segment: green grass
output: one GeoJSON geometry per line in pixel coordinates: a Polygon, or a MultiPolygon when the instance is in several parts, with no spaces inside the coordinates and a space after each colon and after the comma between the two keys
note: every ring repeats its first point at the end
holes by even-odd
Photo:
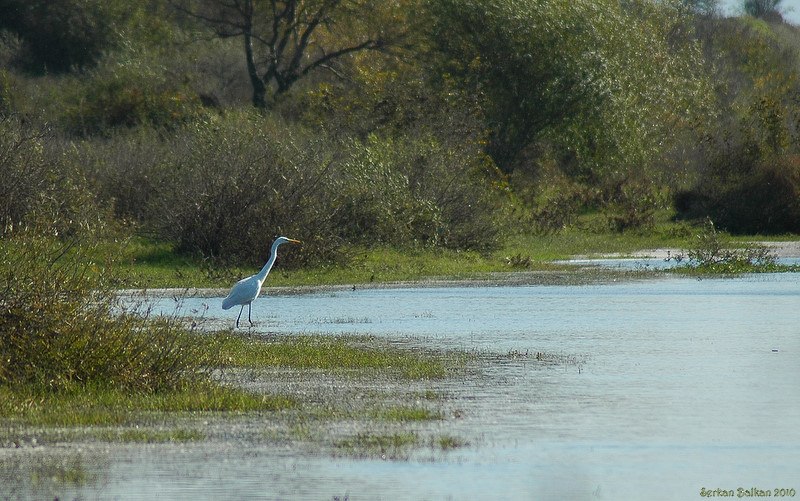
{"type": "MultiPolygon", "coordinates": [[[[266,282],[266,286],[323,285],[392,282],[424,279],[433,277],[450,279],[469,278],[492,272],[564,268],[551,264],[553,260],[566,259],[575,255],[606,255],[612,253],[630,253],[641,250],[663,247],[685,247],[690,244],[691,231],[685,225],[665,224],[647,234],[636,232],[593,232],[571,229],[545,235],[518,235],[509,237],[499,249],[488,254],[435,248],[395,248],[391,247],[353,248],[348,252],[352,259],[346,264],[325,264],[315,267],[291,270],[283,269],[279,260],[266,282]]],[[[169,245],[139,239],[129,243],[124,252],[122,287],[229,287],[238,279],[258,271],[255,267],[223,266],[218,263],[213,265],[197,256],[175,254],[169,245]]]]}
{"type": "Polygon", "coordinates": [[[392,407],[387,409],[383,409],[374,413],[375,418],[389,421],[404,422],[444,420],[446,415],[437,411],[431,411],[427,409],[418,407],[413,407],[401,405],[392,407]]]}
{"type": "Polygon", "coordinates": [[[99,438],[111,442],[163,443],[178,443],[200,441],[205,439],[204,433],[196,430],[184,429],[180,428],[176,429],[155,430],[132,428],[134,429],[106,430],[99,434],[99,438]]]}
{"type": "MultiPolygon", "coordinates": [[[[198,379],[174,389],[154,392],[133,392],[120,388],[75,384],[60,391],[52,392],[28,386],[0,386],[0,419],[37,426],[61,426],[126,425],[138,422],[148,412],[184,413],[230,411],[277,411],[297,408],[302,402],[292,395],[262,395],[220,385],[208,379],[198,379]]],[[[227,333],[194,336],[200,358],[210,367],[223,367],[317,369],[326,373],[379,378],[434,379],[453,374],[466,364],[469,355],[461,353],[439,353],[397,348],[371,337],[298,336],[269,340],[247,338],[227,333]]],[[[382,414],[381,418],[400,420],[437,419],[436,415],[414,414],[415,409],[397,408],[382,414]]]]}
{"type": "Polygon", "coordinates": [[[294,336],[275,339],[252,339],[228,333],[203,338],[204,350],[209,355],[208,364],[219,367],[231,366],[238,367],[287,367],[299,369],[317,369],[333,373],[366,372],[376,377],[397,376],[409,379],[434,379],[444,377],[463,365],[468,356],[460,353],[426,353],[420,350],[400,349],[372,336],[324,336],[318,335],[294,336]]]}
{"type": "Polygon", "coordinates": [[[44,393],[21,388],[0,387],[0,418],[22,424],[37,426],[112,426],[133,424],[143,419],[147,413],[157,412],[180,413],[231,411],[272,411],[296,407],[297,400],[288,396],[257,395],[233,388],[227,388],[211,382],[192,384],[180,389],[154,393],[135,393],[113,388],[101,389],[79,386],[68,392],[44,393]]]}
{"type": "Polygon", "coordinates": [[[411,449],[422,444],[422,441],[416,433],[410,432],[399,432],[386,434],[360,433],[350,437],[335,442],[333,445],[341,451],[349,455],[366,456],[376,456],[393,459],[406,456],[411,449]]]}

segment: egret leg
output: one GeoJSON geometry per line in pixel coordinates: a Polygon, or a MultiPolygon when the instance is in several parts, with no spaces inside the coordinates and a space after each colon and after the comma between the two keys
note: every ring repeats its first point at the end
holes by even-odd
{"type": "Polygon", "coordinates": [[[248,303],[248,319],[252,327],[253,323],[251,319],[251,308],[252,302],[250,303],[248,303]]]}
{"type": "Polygon", "coordinates": [[[239,326],[239,322],[241,315],[242,314],[244,305],[241,306],[240,312],[237,318],[236,325],[237,329],[239,326]]]}

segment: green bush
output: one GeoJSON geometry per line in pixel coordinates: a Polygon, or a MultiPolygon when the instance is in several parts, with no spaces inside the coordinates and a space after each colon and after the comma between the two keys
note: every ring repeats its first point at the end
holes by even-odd
{"type": "Polygon", "coordinates": [[[755,243],[741,247],[731,242],[728,235],[717,230],[714,223],[710,219],[706,219],[701,231],[695,235],[693,241],[694,245],[690,249],[682,251],[669,258],[680,265],[679,270],[685,270],[701,272],[738,274],[739,273],[768,272],[778,271],[782,269],[776,262],[776,257],[769,247],[755,243]]]}
{"type": "Polygon", "coordinates": [[[675,207],[680,218],[700,220],[709,217],[722,229],[735,234],[775,234],[800,232],[800,148],[796,139],[800,136],[800,115],[797,99],[800,86],[796,61],[800,53],[796,27],[746,17],[741,19],[707,20],[700,24],[698,32],[717,70],[719,83],[715,88],[720,119],[698,125],[693,163],[695,172],[690,182],[675,194],[675,207]]]}
{"type": "MultiPolygon", "coordinates": [[[[675,206],[681,218],[690,219],[712,218],[720,228],[735,234],[773,234],[800,233],[800,157],[788,154],[757,161],[751,164],[725,165],[704,175],[694,189],[677,192],[675,206]]],[[[739,152],[734,160],[740,161],[748,155],[739,152]]]]}
{"type": "Polygon", "coordinates": [[[646,171],[654,160],[692,120],[705,115],[710,83],[704,69],[701,51],[691,36],[690,18],[660,2],[637,1],[623,2],[601,0],[593,2],[522,0],[465,1],[437,0],[430,2],[433,19],[430,35],[436,51],[432,70],[441,75],[442,87],[453,95],[470,95],[489,128],[487,151],[507,174],[519,169],[535,172],[544,154],[554,161],[569,175],[590,183],[607,176],[620,177],[621,173],[646,171]]]}
{"type": "Polygon", "coordinates": [[[110,236],[105,224],[106,214],[97,206],[73,160],[55,147],[51,136],[29,129],[13,116],[0,120],[0,275],[0,385],[23,385],[40,390],[67,390],[76,385],[110,386],[146,391],[174,387],[190,379],[199,366],[180,339],[180,330],[173,321],[146,321],[141,315],[126,313],[119,308],[108,282],[110,261],[99,251],[99,243],[110,236]]]}
{"type": "Polygon", "coordinates": [[[95,387],[111,387],[136,391],[155,391],[176,388],[199,374],[197,357],[181,336],[181,330],[174,321],[149,321],[138,314],[126,313],[119,308],[111,291],[105,284],[109,270],[107,263],[93,260],[94,249],[75,240],[64,240],[28,234],[0,240],[0,385],[23,386],[39,391],[68,391],[78,386],[95,387]]]}
{"type": "Polygon", "coordinates": [[[52,135],[48,132],[35,129],[23,124],[22,120],[15,116],[0,116],[0,237],[23,231],[30,231],[64,237],[74,235],[96,225],[103,217],[78,170],[64,163],[62,156],[49,150],[45,147],[52,142],[52,135]]]}
{"type": "Polygon", "coordinates": [[[157,51],[128,46],[118,53],[105,59],[99,67],[92,71],[89,78],[74,79],[75,86],[63,97],[65,101],[60,119],[64,130],[76,135],[111,134],[116,128],[129,128],[142,125],[173,129],[203,117],[204,111],[200,98],[175,75],[168,71],[157,51]]]}
{"type": "Polygon", "coordinates": [[[283,253],[282,262],[288,265],[322,257],[333,259],[341,242],[329,221],[334,211],[327,178],[335,167],[335,150],[322,139],[274,118],[245,113],[232,113],[228,117],[186,128],[168,140],[170,154],[160,160],[147,175],[155,188],[146,207],[145,225],[165,240],[175,242],[180,251],[201,253],[206,256],[225,260],[238,259],[253,264],[264,264],[274,237],[284,235],[303,240],[305,245],[283,253]]]}
{"type": "Polygon", "coordinates": [[[392,140],[371,136],[363,143],[355,142],[338,178],[337,197],[338,210],[333,223],[347,240],[366,243],[370,241],[398,245],[418,244],[465,249],[484,250],[494,247],[499,232],[493,196],[486,186],[486,160],[474,146],[471,152],[468,144],[463,144],[461,149],[445,144],[432,134],[423,133],[415,137],[399,137],[392,140]]]}
{"type": "Polygon", "coordinates": [[[184,128],[169,136],[143,132],[119,134],[108,139],[90,139],[73,150],[72,162],[81,162],[103,200],[114,205],[117,217],[131,219],[160,239],[175,243],[180,252],[198,253],[214,259],[262,265],[275,236],[284,235],[302,240],[305,245],[284,251],[281,261],[286,267],[304,263],[333,261],[343,258],[349,244],[421,245],[484,250],[494,246],[499,229],[494,225],[498,201],[487,186],[485,172],[491,165],[475,143],[454,145],[428,132],[386,140],[373,135],[364,140],[335,138],[288,123],[274,115],[232,113],[184,128]]]}

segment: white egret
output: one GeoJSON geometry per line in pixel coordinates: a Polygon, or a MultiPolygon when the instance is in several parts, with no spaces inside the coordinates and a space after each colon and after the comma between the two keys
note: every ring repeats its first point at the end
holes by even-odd
{"type": "Polygon", "coordinates": [[[280,245],[286,243],[302,243],[298,240],[284,237],[279,237],[274,242],[271,249],[271,254],[269,259],[260,272],[239,281],[233,286],[229,294],[222,302],[222,308],[225,310],[229,309],[235,305],[241,305],[239,316],[237,317],[236,326],[238,328],[241,315],[243,311],[244,305],[248,305],[248,320],[252,326],[253,323],[250,317],[252,301],[256,299],[260,292],[262,285],[270,271],[277,257],[277,250],[280,245]]]}

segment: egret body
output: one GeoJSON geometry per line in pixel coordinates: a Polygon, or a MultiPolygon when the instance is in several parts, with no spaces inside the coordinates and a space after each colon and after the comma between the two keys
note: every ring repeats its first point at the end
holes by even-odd
{"type": "Polygon", "coordinates": [[[222,308],[225,310],[229,309],[235,305],[241,305],[240,312],[236,322],[236,327],[238,327],[240,318],[243,311],[244,305],[248,305],[248,320],[252,326],[251,313],[251,304],[258,296],[265,280],[275,262],[277,255],[277,250],[280,245],[286,243],[301,243],[300,241],[285,237],[279,237],[273,243],[269,259],[260,272],[239,281],[233,286],[229,294],[222,302],[222,308]]]}

